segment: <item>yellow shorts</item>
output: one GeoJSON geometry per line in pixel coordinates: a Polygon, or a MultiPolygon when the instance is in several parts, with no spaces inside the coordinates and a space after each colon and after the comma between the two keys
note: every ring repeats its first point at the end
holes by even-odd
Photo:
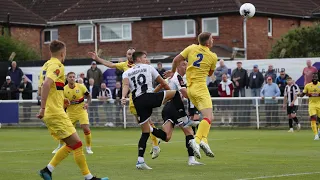
{"type": "Polygon", "coordinates": [[[196,108],[200,111],[204,109],[212,108],[212,101],[206,83],[197,83],[199,84],[194,83],[187,87],[187,91],[188,97],[193,104],[194,104],[196,108]]]}
{"type": "Polygon", "coordinates": [[[57,140],[65,139],[66,138],[70,136],[76,132],[76,130],[66,113],[62,114],[56,115],[46,117],[45,116],[44,121],[51,135],[57,140]]]}
{"type": "Polygon", "coordinates": [[[129,107],[130,111],[133,115],[137,115],[137,113],[133,102],[131,93],[130,92],[129,99],[129,107]]]}
{"type": "Polygon", "coordinates": [[[88,113],[86,112],[82,112],[84,113],[74,114],[67,114],[69,117],[73,125],[74,123],[74,126],[77,122],[78,120],[80,124],[80,125],[85,124],[89,124],[89,122],[88,113]]]}
{"type": "Polygon", "coordinates": [[[316,116],[320,117],[320,106],[319,105],[317,106],[310,106],[310,104],[308,109],[309,113],[309,117],[310,116],[318,115],[316,116]]]}

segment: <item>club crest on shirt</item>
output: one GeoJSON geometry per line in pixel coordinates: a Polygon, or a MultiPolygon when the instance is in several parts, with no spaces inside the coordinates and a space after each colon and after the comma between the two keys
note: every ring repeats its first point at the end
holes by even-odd
{"type": "Polygon", "coordinates": [[[79,93],[79,90],[77,88],[76,93],[79,93]]]}
{"type": "Polygon", "coordinates": [[[56,69],[54,73],[58,76],[60,74],[60,70],[58,69],[56,69]]]}

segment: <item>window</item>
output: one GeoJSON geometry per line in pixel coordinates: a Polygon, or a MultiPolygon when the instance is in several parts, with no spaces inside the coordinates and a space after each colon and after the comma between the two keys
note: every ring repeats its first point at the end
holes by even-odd
{"type": "Polygon", "coordinates": [[[268,18],[268,36],[271,37],[272,35],[272,19],[270,18],[268,18]]]}
{"type": "Polygon", "coordinates": [[[202,32],[211,32],[213,36],[219,36],[219,29],[218,18],[203,18],[202,21],[202,32]]]}
{"type": "Polygon", "coordinates": [[[101,42],[116,41],[128,41],[132,39],[131,34],[131,24],[129,23],[110,23],[108,24],[101,24],[100,27],[100,40],[101,42]]]}
{"type": "Polygon", "coordinates": [[[58,38],[58,30],[56,29],[50,29],[48,30],[44,30],[44,43],[49,43],[54,40],[57,40],[58,38]]]}
{"type": "Polygon", "coordinates": [[[78,42],[93,42],[93,26],[91,25],[82,25],[78,27],[78,42]]]}
{"type": "Polygon", "coordinates": [[[193,20],[165,20],[162,25],[163,37],[164,38],[178,38],[191,37],[195,37],[195,21],[193,20]]]}

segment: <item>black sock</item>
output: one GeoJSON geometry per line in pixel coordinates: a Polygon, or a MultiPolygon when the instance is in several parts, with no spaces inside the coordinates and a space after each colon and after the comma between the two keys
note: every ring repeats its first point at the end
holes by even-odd
{"type": "Polygon", "coordinates": [[[147,141],[150,135],[150,133],[142,133],[139,141],[138,148],[138,156],[140,157],[144,157],[144,155],[146,147],[147,141]]]}
{"type": "Polygon", "coordinates": [[[194,139],[194,136],[193,135],[189,135],[185,137],[186,141],[186,146],[188,153],[189,156],[194,156],[193,149],[190,147],[189,142],[191,139],[194,139]]]}
{"type": "Polygon", "coordinates": [[[289,119],[289,128],[293,128],[293,120],[291,119],[289,119]]]}
{"type": "Polygon", "coordinates": [[[162,129],[154,128],[153,127],[153,131],[152,134],[157,137],[163,140],[164,141],[166,141],[167,136],[166,131],[165,133],[162,129]]]}
{"type": "Polygon", "coordinates": [[[293,119],[296,124],[299,124],[299,121],[297,117],[294,117],[293,119]]]}
{"type": "Polygon", "coordinates": [[[176,91],[176,93],[172,100],[173,103],[176,109],[179,114],[179,117],[178,118],[184,117],[188,115],[186,114],[184,105],[181,99],[181,97],[179,91],[176,91]]]}

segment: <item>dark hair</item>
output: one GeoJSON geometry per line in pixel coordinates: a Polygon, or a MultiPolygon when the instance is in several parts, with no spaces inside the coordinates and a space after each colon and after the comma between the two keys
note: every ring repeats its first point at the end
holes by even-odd
{"type": "Polygon", "coordinates": [[[67,72],[67,77],[72,74],[76,75],[75,74],[74,72],[69,72],[68,74],[67,72]]]}
{"type": "Polygon", "coordinates": [[[212,34],[208,32],[203,32],[199,34],[198,37],[198,41],[200,45],[205,46],[207,42],[210,38],[212,34]]]}
{"type": "Polygon", "coordinates": [[[139,58],[143,56],[144,55],[146,55],[146,53],[142,51],[136,51],[138,52],[134,52],[132,55],[133,62],[136,62],[137,58],[139,58]]]}
{"type": "Polygon", "coordinates": [[[65,48],[66,46],[64,42],[57,40],[53,40],[50,44],[50,51],[51,53],[55,53],[65,48]]]}
{"type": "Polygon", "coordinates": [[[292,77],[288,76],[290,77],[285,78],[288,80],[292,80],[292,77]]]}

